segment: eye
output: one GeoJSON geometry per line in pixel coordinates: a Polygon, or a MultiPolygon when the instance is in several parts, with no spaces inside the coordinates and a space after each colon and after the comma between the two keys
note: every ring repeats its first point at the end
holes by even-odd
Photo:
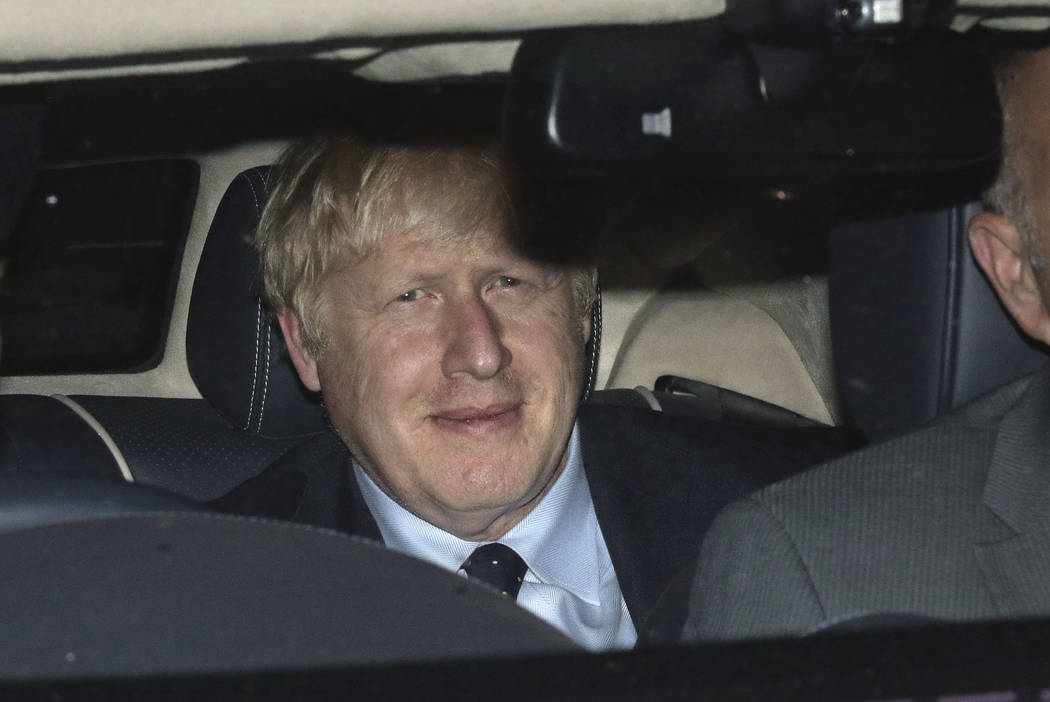
{"type": "Polygon", "coordinates": [[[395,302],[411,302],[419,300],[422,295],[422,291],[418,289],[415,289],[404,292],[395,298],[395,302]]]}
{"type": "Polygon", "coordinates": [[[521,284],[521,282],[519,279],[508,276],[500,276],[497,280],[497,284],[499,287],[506,288],[514,287],[521,284]]]}

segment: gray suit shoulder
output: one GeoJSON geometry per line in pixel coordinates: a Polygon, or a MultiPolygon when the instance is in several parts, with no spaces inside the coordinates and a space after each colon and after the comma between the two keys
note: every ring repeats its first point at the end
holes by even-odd
{"type": "Polygon", "coordinates": [[[842,620],[874,613],[914,614],[952,619],[991,608],[972,554],[972,521],[977,514],[1000,419],[1015,405],[1034,379],[1030,376],[983,397],[923,429],[851,454],[769,487],[727,507],[716,519],[703,542],[685,634],[690,639],[724,639],[806,633],[842,620]]]}
{"type": "Polygon", "coordinates": [[[825,619],[819,594],[795,539],[772,511],[755,496],[734,503],[721,512],[708,531],[702,545],[697,573],[692,585],[689,611],[682,636],[686,640],[716,640],[765,637],[793,634],[808,631],[825,619]]]}
{"type": "Polygon", "coordinates": [[[970,426],[998,425],[1003,416],[1018,403],[1034,383],[1045,383],[1050,382],[1045,369],[1018,379],[978,397],[947,414],[935,423],[972,425],[970,426]]]}

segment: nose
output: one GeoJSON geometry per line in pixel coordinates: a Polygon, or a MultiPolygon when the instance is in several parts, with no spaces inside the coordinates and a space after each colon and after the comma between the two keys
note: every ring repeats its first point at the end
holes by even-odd
{"type": "Polygon", "coordinates": [[[499,322],[491,309],[478,297],[470,296],[447,307],[447,341],[442,363],[443,373],[450,378],[464,374],[479,379],[494,377],[510,361],[510,354],[503,344],[499,322]]]}

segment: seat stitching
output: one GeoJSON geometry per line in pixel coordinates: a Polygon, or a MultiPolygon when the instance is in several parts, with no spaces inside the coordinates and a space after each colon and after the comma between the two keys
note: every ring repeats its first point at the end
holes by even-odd
{"type": "Polygon", "coordinates": [[[240,174],[242,175],[248,183],[255,206],[255,213],[257,217],[260,216],[261,212],[260,202],[253,183],[248,172],[240,174]]]}
{"type": "Polygon", "coordinates": [[[270,371],[271,345],[271,335],[267,327],[265,331],[266,335],[266,363],[264,373],[264,380],[263,391],[259,409],[258,425],[257,432],[261,433],[266,400],[268,392],[268,382],[270,371]]]}
{"type": "Polygon", "coordinates": [[[589,373],[588,382],[588,386],[594,380],[600,349],[602,326],[603,322],[602,317],[601,292],[600,284],[596,288],[595,325],[596,329],[591,331],[594,337],[593,351],[589,373]]]}
{"type": "Polygon", "coordinates": [[[590,395],[592,386],[595,380],[600,348],[602,324],[601,289],[599,283],[596,287],[596,299],[592,309],[594,314],[592,316],[594,323],[592,330],[592,352],[590,362],[585,380],[583,401],[586,401],[590,395]]]}
{"type": "Polygon", "coordinates": [[[243,428],[245,431],[249,430],[254,409],[254,401],[256,390],[258,376],[260,345],[259,339],[262,315],[262,304],[260,300],[257,304],[257,319],[255,343],[255,359],[253,371],[253,375],[252,388],[249,405],[249,414],[246,422],[243,428]]]}
{"type": "MultiPolygon", "coordinates": [[[[252,389],[249,404],[249,411],[244,428],[245,432],[250,428],[255,407],[254,402],[258,379],[259,355],[261,348],[260,339],[262,311],[262,305],[260,300],[257,304],[257,320],[255,342],[255,359],[253,373],[252,389]]],[[[260,201],[251,177],[256,171],[247,171],[240,174],[247,182],[254,203],[256,218],[261,215],[260,201]]],[[[262,409],[260,405],[259,427],[261,432],[262,414],[262,409]]],[[[269,355],[269,335],[267,335],[267,353],[269,355]]],[[[267,355],[267,372],[270,359],[267,355]]],[[[265,393],[261,402],[265,403],[265,393]]]]}

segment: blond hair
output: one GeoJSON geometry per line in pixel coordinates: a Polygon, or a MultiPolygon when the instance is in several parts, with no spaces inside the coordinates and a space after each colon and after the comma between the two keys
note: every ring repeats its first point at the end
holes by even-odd
{"type": "MultiPolygon", "coordinates": [[[[492,225],[511,242],[519,242],[523,234],[515,178],[500,148],[492,145],[406,144],[379,144],[347,136],[316,136],[295,143],[284,152],[268,178],[268,196],[255,239],[260,258],[260,294],[273,311],[292,310],[299,318],[303,346],[316,357],[324,348],[326,339],[320,314],[320,294],[325,277],[374,251],[388,231],[411,231],[424,226],[431,235],[453,237],[477,231],[482,225],[492,225]]],[[[576,304],[590,306],[595,294],[596,274],[592,268],[572,268],[570,272],[576,304]]]]}

